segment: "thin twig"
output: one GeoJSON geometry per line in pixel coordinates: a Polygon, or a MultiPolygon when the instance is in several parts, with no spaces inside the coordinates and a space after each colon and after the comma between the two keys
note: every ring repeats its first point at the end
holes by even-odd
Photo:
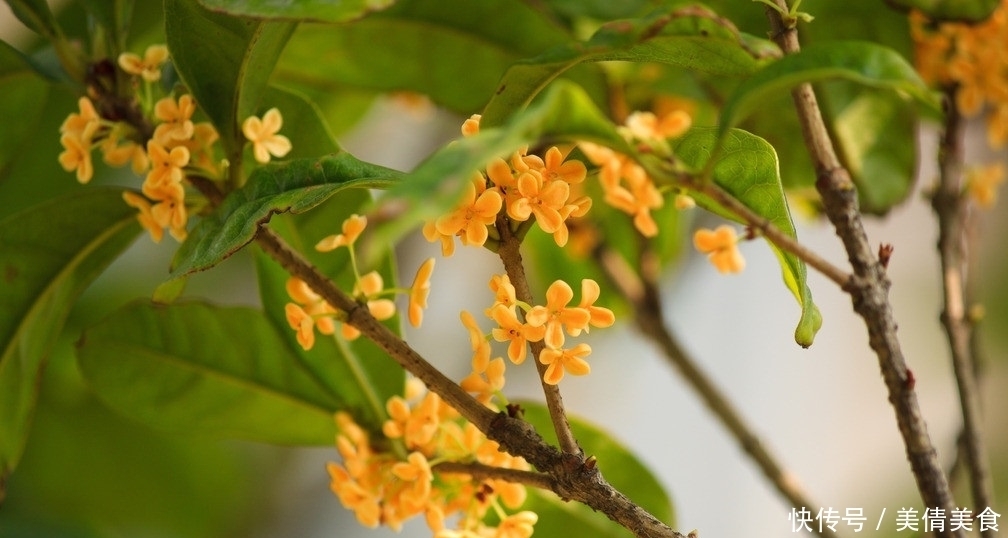
{"type": "Polygon", "coordinates": [[[553,487],[553,481],[549,475],[542,473],[517,469],[505,468],[482,464],[477,462],[458,462],[446,461],[435,464],[432,469],[442,473],[461,474],[466,474],[478,480],[496,479],[552,491],[553,487]]]}
{"type": "MultiPolygon", "coordinates": [[[[792,91],[805,142],[816,169],[816,187],[822,199],[825,212],[843,243],[855,275],[845,289],[851,296],[854,309],[864,320],[868,331],[870,347],[875,351],[918,489],[927,507],[944,509],[947,514],[955,508],[953,498],[926,427],[896,332],[896,324],[888,297],[890,283],[868,240],[858,207],[857,192],[848,172],[839,162],[821,114],[811,84],[802,84],[792,91]]],[[[796,29],[787,25],[777,10],[768,7],[766,11],[774,40],[787,55],[797,53],[800,48],[796,29]]],[[[962,529],[937,531],[937,536],[963,536],[962,529]]],[[[786,0],[775,0],[780,9],[789,12],[786,0]]]]}
{"type": "MultiPolygon", "coordinates": [[[[938,187],[932,198],[932,205],[938,220],[939,235],[938,248],[941,263],[944,305],[941,318],[949,344],[953,369],[957,384],[963,420],[963,430],[959,445],[963,449],[964,461],[968,469],[973,502],[976,507],[992,506],[993,500],[993,486],[982,426],[981,404],[972,351],[972,322],[968,317],[966,306],[966,221],[969,215],[963,194],[964,130],[963,119],[954,105],[956,89],[946,91],[946,117],[938,155],[940,171],[938,187]]],[[[981,533],[984,538],[993,537],[993,530],[985,528],[981,533]]]]}
{"type": "MultiPolygon", "coordinates": [[[[547,406],[560,448],[565,453],[581,455],[581,450],[570,428],[558,386],[546,383],[545,378],[546,365],[538,359],[545,345],[541,342],[528,342],[536,366],[547,406]]],[[[509,219],[502,213],[498,217],[496,225],[500,238],[498,252],[512,285],[514,286],[517,300],[528,304],[534,304],[520,251],[520,240],[511,232],[509,219]]]]}
{"type": "MultiPolygon", "coordinates": [[[[602,247],[595,250],[595,256],[606,275],[624,297],[633,305],[635,313],[634,320],[640,332],[655,343],[669,363],[679,371],[682,376],[756,464],[781,495],[785,497],[794,507],[811,507],[820,506],[812,502],[800,486],[796,477],[781,466],[728,398],[682,347],[672,330],[666,324],[657,283],[646,271],[637,272],[624,258],[610,248],[602,247]]],[[[826,526],[816,529],[821,537],[833,537],[838,536],[826,526]]]]}

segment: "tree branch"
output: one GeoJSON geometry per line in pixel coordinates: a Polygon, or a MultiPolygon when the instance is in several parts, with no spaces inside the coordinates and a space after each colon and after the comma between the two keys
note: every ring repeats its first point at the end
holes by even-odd
{"type": "MultiPolygon", "coordinates": [[[[795,507],[812,507],[819,506],[810,500],[793,474],[784,469],[767,449],[729,399],[681,346],[672,330],[666,325],[656,280],[648,271],[637,272],[617,253],[610,248],[604,246],[595,250],[595,256],[606,275],[619,291],[633,306],[635,313],[634,320],[640,333],[647,337],[659,348],[666,359],[698,394],[702,400],[760,469],[777,490],[783,496],[795,507]]],[[[824,537],[836,537],[835,533],[825,526],[817,530],[819,535],[824,537]]]]}
{"type": "Polygon", "coordinates": [[[548,475],[543,473],[498,467],[474,462],[468,463],[447,461],[438,463],[431,468],[443,473],[460,474],[465,474],[479,480],[496,479],[552,491],[554,486],[552,478],[548,475]]]}
{"type": "MultiPolygon", "coordinates": [[[[955,105],[956,88],[946,90],[946,117],[938,155],[940,171],[938,187],[932,198],[932,205],[938,220],[939,237],[938,244],[942,274],[944,304],[941,319],[949,344],[953,369],[956,379],[963,419],[963,432],[959,443],[969,474],[973,504],[978,507],[992,506],[993,500],[993,488],[988,456],[983,434],[980,397],[971,344],[973,328],[966,309],[966,252],[967,246],[966,231],[968,212],[963,194],[964,130],[963,119],[955,105]]],[[[993,531],[987,528],[982,534],[985,538],[993,537],[993,531]]]]}
{"type": "MultiPolygon", "coordinates": [[[[563,452],[581,456],[581,450],[570,428],[566,415],[559,387],[545,382],[545,373],[547,366],[540,362],[539,357],[545,345],[541,342],[529,342],[529,347],[537,369],[547,406],[560,448],[563,452]]],[[[517,299],[527,304],[535,304],[529,285],[520,251],[520,240],[511,232],[509,219],[502,213],[498,216],[496,227],[500,236],[500,245],[497,252],[514,287],[517,299]]]]}
{"type": "MultiPolygon", "coordinates": [[[[950,514],[954,503],[947,481],[928,433],[896,333],[896,324],[888,298],[889,281],[884,268],[878,261],[868,240],[859,212],[856,189],[846,169],[840,164],[822,118],[814,92],[809,84],[802,84],[792,91],[805,142],[816,169],[816,187],[822,198],[825,212],[843,243],[855,275],[844,289],[851,295],[854,310],[865,320],[870,346],[877,355],[881,371],[905,446],[908,459],[923,500],[928,507],[944,508],[950,514]]],[[[771,35],[786,54],[796,53],[800,49],[796,30],[785,23],[777,10],[768,7],[766,11],[771,27],[771,35]]],[[[938,531],[938,536],[962,536],[962,531],[938,531]]],[[[774,0],[785,13],[788,9],[786,0],[774,0]]]]}

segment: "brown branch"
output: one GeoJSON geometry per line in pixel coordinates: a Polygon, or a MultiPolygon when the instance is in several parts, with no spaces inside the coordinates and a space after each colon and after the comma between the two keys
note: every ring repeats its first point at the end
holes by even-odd
{"type": "MultiPolygon", "coordinates": [[[[883,267],[877,259],[865,232],[858,206],[857,192],[848,172],[839,162],[819,109],[814,91],[809,84],[802,84],[792,91],[806,145],[816,169],[816,187],[822,198],[825,212],[844,246],[855,275],[844,289],[851,295],[854,310],[865,320],[870,346],[877,355],[880,368],[905,446],[909,462],[923,500],[928,507],[944,508],[948,514],[955,508],[953,498],[924,421],[896,332],[896,324],[888,297],[890,283],[883,267]]],[[[778,11],[768,7],[766,11],[774,40],[786,54],[795,54],[800,48],[796,30],[785,23],[778,11]]],[[[962,531],[938,531],[937,536],[962,536],[962,531]]],[[[786,0],[775,0],[781,10],[788,12],[786,0]]]]}
{"type": "MultiPolygon", "coordinates": [[[[941,319],[949,344],[952,364],[957,384],[963,420],[963,431],[958,444],[962,458],[969,472],[971,491],[974,505],[980,507],[991,506],[993,502],[993,488],[988,456],[983,436],[981,405],[972,346],[973,327],[966,308],[966,248],[966,222],[969,216],[963,194],[964,130],[963,119],[955,106],[955,88],[946,91],[946,117],[938,155],[940,171],[938,187],[932,198],[932,205],[938,220],[939,235],[938,244],[942,274],[944,304],[941,319]]],[[[993,530],[987,529],[981,534],[986,538],[993,537],[993,530]]]]}
{"type": "MultiPolygon", "coordinates": [[[[623,296],[631,303],[635,312],[634,320],[639,331],[656,345],[670,364],[677,369],[686,381],[698,394],[702,400],[783,497],[795,507],[812,507],[819,506],[810,500],[799,484],[794,475],[783,468],[767,449],[730,400],[682,347],[674,333],[666,324],[656,279],[649,271],[637,271],[617,253],[607,246],[595,250],[595,256],[606,275],[623,296]]],[[[833,537],[837,535],[826,526],[817,531],[822,537],[833,537]]]]}
{"type": "Polygon", "coordinates": [[[474,462],[467,463],[446,461],[438,463],[431,468],[441,473],[460,474],[466,474],[478,480],[496,479],[552,491],[554,481],[549,475],[537,472],[498,467],[474,462]]]}
{"type": "Polygon", "coordinates": [[[405,369],[418,378],[487,436],[510,454],[520,456],[552,479],[551,490],[563,499],[577,501],[605,514],[640,538],[688,538],[663,523],[606,482],[592,460],[585,460],[580,453],[562,452],[544,441],[531,424],[503,413],[495,413],[481,404],[433,366],[397,335],[373,317],[368,309],[338,288],[301,255],[287,246],[279,236],[267,228],[261,227],[255,239],[263,250],[294,276],[298,277],[330,304],[347,315],[347,321],[383,349],[405,369]]]}
{"type": "MultiPolygon", "coordinates": [[[[545,345],[541,342],[529,342],[530,350],[536,366],[547,406],[560,448],[563,452],[580,456],[582,452],[570,428],[566,415],[559,387],[545,382],[545,372],[547,367],[538,359],[545,345]]],[[[530,305],[534,303],[520,252],[520,240],[511,232],[509,219],[502,213],[498,216],[496,227],[500,236],[500,244],[497,252],[502,261],[511,283],[515,287],[516,299],[530,305]]]]}

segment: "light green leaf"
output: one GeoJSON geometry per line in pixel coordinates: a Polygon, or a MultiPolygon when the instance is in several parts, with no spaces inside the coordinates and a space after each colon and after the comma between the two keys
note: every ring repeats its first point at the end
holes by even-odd
{"type": "Polygon", "coordinates": [[[273,214],[285,212],[301,213],[310,209],[343,190],[353,188],[386,188],[400,178],[401,174],[393,170],[358,160],[348,153],[342,152],[318,158],[299,159],[264,166],[255,170],[244,187],[231,193],[215,211],[197,224],[177,252],[173,263],[172,276],[178,276],[206,269],[215,265],[253,240],[259,226],[267,222],[273,214]]]}
{"type": "Polygon", "coordinates": [[[74,302],[80,294],[140,233],[133,210],[122,201],[120,190],[94,188],[82,194],[53,200],[3,219],[0,223],[0,314],[0,470],[0,479],[11,471],[20,459],[29,430],[42,368],[74,302]]]}
{"type": "Polygon", "coordinates": [[[551,9],[567,17],[574,18],[586,17],[601,20],[608,20],[632,17],[648,7],[649,0],[624,0],[617,2],[610,0],[547,0],[543,3],[551,9]]]}
{"type": "Polygon", "coordinates": [[[979,22],[987,19],[1000,4],[1000,0],[886,0],[886,4],[905,10],[913,9],[921,11],[932,20],[945,21],[979,22]]]}
{"type": "Polygon", "coordinates": [[[240,123],[255,112],[277,59],[295,28],[297,23],[243,19],[207,11],[194,0],[164,0],[166,38],[175,68],[201,108],[206,112],[220,134],[222,143],[233,166],[240,162],[241,150],[244,138],[240,131],[240,123]]]}
{"type": "Polygon", "coordinates": [[[920,104],[924,110],[935,115],[941,116],[941,105],[939,96],[928,88],[910,64],[894,50],[868,42],[840,41],[809,45],[796,54],[789,55],[766,66],[741,84],[724,105],[719,126],[722,135],[764,104],[770,95],[790,89],[802,83],[815,82],[833,79],[844,79],[863,85],[890,90],[911,98],[920,104]]]}
{"type": "Polygon", "coordinates": [[[396,0],[342,0],[334,2],[330,0],[288,0],[280,3],[275,0],[198,0],[201,4],[209,10],[226,13],[236,16],[256,18],[324,22],[336,23],[350,21],[392,5],[396,0]]]}
{"type": "Polygon", "coordinates": [[[330,445],[336,430],[331,416],[340,406],[296,360],[283,338],[261,312],[247,308],[219,308],[200,303],[177,303],[166,307],[138,301],[122,308],[85,332],[77,346],[81,372],[102,401],[117,411],[152,426],[177,432],[228,437],[282,444],[330,445]]]}
{"type": "MultiPolygon", "coordinates": [[[[571,417],[570,422],[573,433],[587,456],[594,457],[603,476],[615,489],[628,495],[631,500],[668,525],[674,525],[674,515],[672,501],[658,480],[645,465],[628,449],[604,431],[586,421],[571,417]]],[[[631,533],[602,514],[578,503],[562,501],[554,495],[530,488],[528,499],[521,509],[531,510],[540,515],[535,527],[536,536],[593,536],[632,537],[631,533]]],[[[546,441],[555,444],[556,440],[547,409],[539,403],[521,402],[525,420],[533,424],[546,441]]]]}
{"type": "MultiPolygon", "coordinates": [[[[517,60],[539,54],[570,39],[568,32],[527,3],[510,0],[438,0],[401,0],[391,8],[351,23],[334,26],[305,24],[298,29],[284,53],[276,73],[277,81],[311,84],[321,91],[346,91],[350,88],[375,92],[410,91],[427,95],[437,104],[466,115],[479,111],[493,92],[503,72],[517,60]]],[[[605,94],[605,84],[597,69],[577,71],[571,75],[601,103],[605,94]]]]}
{"type": "MultiPolygon", "coordinates": [[[[712,129],[691,129],[673,144],[674,153],[688,166],[698,170],[710,167],[713,181],[749,208],[768,220],[784,233],[792,237],[797,236],[780,180],[776,151],[765,140],[745,131],[733,129],[720,138],[720,149],[713,164],[709,163],[718,142],[717,132],[712,129]]],[[[782,278],[801,306],[802,312],[795,334],[795,341],[804,348],[810,346],[822,322],[821,314],[813,301],[811,291],[807,284],[807,269],[803,261],[769,243],[782,266],[782,278]]],[[[742,219],[704,196],[697,194],[695,198],[700,206],[742,223],[742,219]]]]}
{"type": "Polygon", "coordinates": [[[741,34],[714,14],[704,9],[675,7],[657,11],[644,18],[612,22],[602,27],[586,42],[575,42],[552,49],[537,57],[518,62],[507,70],[491,100],[484,109],[481,123],[488,127],[499,125],[507,116],[526,106],[553,78],[581,62],[621,61],[666,63],[688,69],[721,75],[747,75],[756,71],[762,63],[758,59],[773,50],[772,45],[741,34]]]}

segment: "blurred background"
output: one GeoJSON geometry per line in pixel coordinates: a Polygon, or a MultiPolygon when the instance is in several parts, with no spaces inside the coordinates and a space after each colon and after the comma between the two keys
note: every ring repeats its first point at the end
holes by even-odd
{"type": "MultiPolygon", "coordinates": [[[[156,246],[144,236],[89,290],[74,311],[47,368],[32,434],[22,463],[9,480],[7,497],[0,509],[0,537],[265,537],[390,536],[392,531],[363,529],[330,492],[324,463],[338,456],[333,448],[297,449],[165,434],[120,417],[103,407],[83,384],[73,356],[74,336],[132,297],[147,296],[164,279],[175,244],[169,239],[156,246]]],[[[663,297],[669,324],[698,363],[732,399],[764,443],[794,475],[820,507],[863,508],[869,536],[896,536],[896,510],[921,506],[874,354],[869,350],[863,322],[852,311],[849,297],[813,272],[809,282],[825,321],[811,349],[800,349],[792,338],[799,307],[779,281],[779,267],[770,250],[759,241],[742,245],[748,268],[738,276],[721,276],[700,256],[687,250],[663,274],[663,297]],[[880,532],[873,530],[885,510],[880,532]]],[[[565,379],[561,387],[568,410],[612,433],[648,465],[673,497],[677,529],[706,536],[792,536],[791,511],[680,376],[626,321],[592,334],[591,376],[565,379]]],[[[923,413],[942,462],[951,467],[961,420],[945,337],[939,322],[941,304],[935,219],[924,193],[933,183],[936,134],[928,127],[918,137],[922,162],[915,194],[883,219],[868,219],[870,241],[896,247],[888,270],[893,283],[891,297],[908,365],[913,371],[923,413]]],[[[1004,202],[976,218],[979,241],[971,279],[987,313],[979,332],[983,343],[983,391],[988,443],[1000,503],[994,511],[1008,515],[1004,492],[1008,486],[1008,390],[1005,350],[1008,321],[1004,202]]],[[[432,295],[422,331],[407,330],[407,340],[452,378],[460,379],[469,373],[467,336],[458,322],[459,309],[480,310],[490,301],[489,274],[502,271],[497,257],[488,251],[460,247],[453,258],[438,260],[432,281],[432,295]]],[[[339,134],[340,142],[356,157],[406,171],[458,133],[463,117],[426,105],[407,104],[401,99],[382,96],[360,110],[361,122],[339,134]]],[[[211,296],[218,304],[258,305],[251,260],[241,254],[191,280],[187,294],[211,296]]],[[[800,241],[842,267],[846,257],[829,224],[796,217],[800,241]]],[[[404,281],[424,258],[439,255],[439,248],[415,233],[397,252],[404,281]]],[[[531,369],[509,370],[508,397],[539,399],[538,384],[531,369]]],[[[37,143],[58,146],[57,128],[67,110],[54,110],[37,132],[37,143]]],[[[970,130],[970,156],[1006,161],[1005,155],[987,153],[980,130],[970,130]]],[[[5,5],[0,11],[4,41],[24,39],[5,5]]],[[[73,183],[53,162],[42,181],[73,183]]],[[[424,523],[408,525],[400,536],[430,536],[424,523]]],[[[958,504],[968,506],[969,494],[957,486],[958,504]]],[[[698,216],[696,224],[715,225],[718,221],[698,216]]],[[[121,181],[107,172],[98,182],[121,181]]],[[[854,534],[841,524],[841,535],[854,534]]]]}

